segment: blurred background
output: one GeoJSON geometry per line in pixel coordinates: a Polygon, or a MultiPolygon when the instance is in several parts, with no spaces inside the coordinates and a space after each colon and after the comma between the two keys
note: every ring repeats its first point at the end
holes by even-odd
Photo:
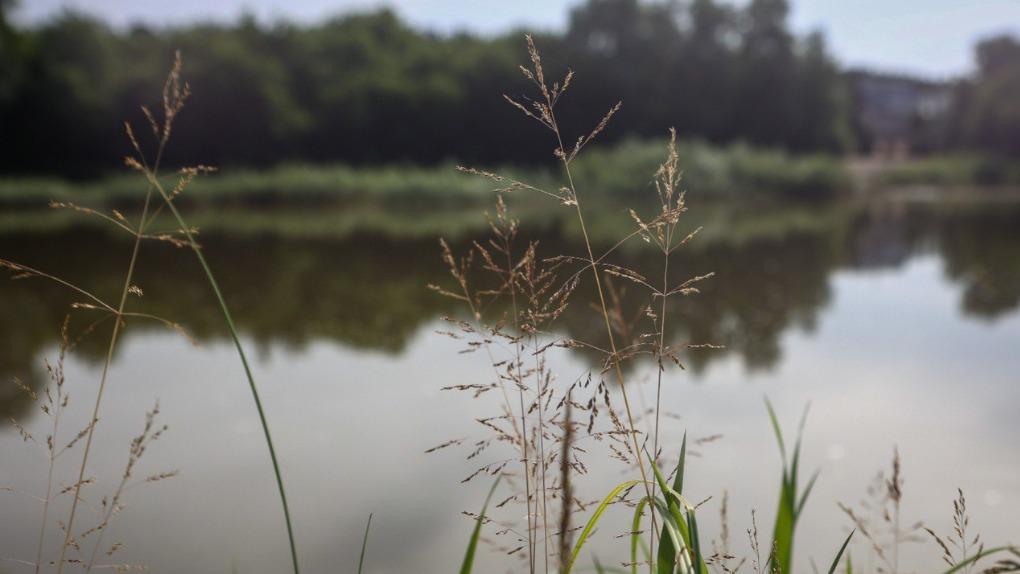
{"type": "MultiPolygon", "coordinates": [[[[425,456],[424,450],[448,439],[479,434],[474,418],[493,406],[440,392],[442,386],[483,382],[491,373],[485,361],[457,356],[458,344],[433,333],[459,306],[425,288],[450,280],[439,259],[438,236],[462,252],[488,231],[483,212],[493,208],[492,183],[455,172],[458,163],[506,173],[556,189],[561,183],[550,134],[504,101],[531,93],[517,66],[528,61],[522,34],[533,33],[550,76],[577,74],[557,111],[569,138],[587,133],[617,100],[624,105],[597,142],[576,160],[575,171],[597,246],[608,248],[631,229],[628,207],[647,213],[656,200],[650,177],[663,158],[668,127],[677,128],[691,228],[705,226],[697,241],[677,254],[677,274],[717,273],[698,296],[677,305],[669,338],[726,346],[689,355],[686,371],[672,374],[664,398],[680,419],[669,436],[721,434],[688,469],[706,497],[729,489],[734,532],[748,528],[751,508],[769,525],[780,469],[760,397],[767,393],[792,423],[805,403],[813,403],[804,456],[823,472],[805,519],[802,566],[831,555],[850,525],[835,502],[856,503],[897,446],[904,458],[906,514],[937,529],[948,529],[957,486],[963,488],[987,543],[1020,542],[1020,385],[1020,4],[1014,1],[620,0],[489,2],[240,1],[0,0],[0,257],[50,271],[111,299],[121,287],[131,239],[97,218],[48,206],[53,200],[137,214],[145,183],[122,166],[131,149],[122,122],[148,135],[141,104],[159,109],[163,82],[178,48],[193,94],[177,123],[164,159],[165,172],[194,163],[217,166],[220,172],[200,178],[179,198],[220,278],[246,343],[252,346],[292,493],[300,545],[310,571],[345,570],[358,551],[364,518],[374,511],[377,537],[407,540],[401,551],[368,556],[378,572],[453,570],[471,525],[459,511],[476,509],[486,485],[458,483],[477,466],[452,450],[425,456]]],[[[197,347],[156,325],[132,324],[116,357],[95,471],[118,467],[145,409],[159,396],[170,430],[154,460],[183,474],[138,496],[117,526],[125,560],[148,563],[155,571],[280,572],[289,564],[271,475],[243,379],[201,273],[188,253],[166,244],[147,244],[138,270],[144,310],[179,321],[198,341],[197,347]]],[[[16,376],[41,389],[72,294],[34,279],[0,283],[0,378],[16,376]]],[[[578,254],[580,234],[569,213],[542,198],[514,192],[509,206],[546,255],[578,254]]],[[[0,484],[31,490],[46,467],[12,427],[0,428],[0,484]]],[[[21,559],[34,544],[35,502],[12,495],[4,499],[0,557],[21,559]]],[[[102,335],[85,339],[68,360],[68,379],[83,422],[106,351],[102,335]]],[[[33,428],[45,424],[17,389],[0,386],[0,413],[33,428]]],[[[598,340],[600,325],[581,304],[558,324],[565,336],[598,340]]],[[[658,258],[636,242],[617,252],[618,264],[653,270],[658,258]]],[[[934,569],[940,554],[930,541],[904,551],[919,572],[934,569]]],[[[606,462],[593,464],[592,493],[617,480],[623,470],[606,462]]],[[[573,350],[558,359],[565,373],[586,372],[598,359],[573,350]]],[[[490,551],[486,571],[511,571],[515,562],[490,551]]],[[[607,559],[626,551],[608,530],[602,537],[607,559]]],[[[867,573],[868,546],[852,547],[867,573]]],[[[647,302],[623,292],[632,310],[647,302]]]]}

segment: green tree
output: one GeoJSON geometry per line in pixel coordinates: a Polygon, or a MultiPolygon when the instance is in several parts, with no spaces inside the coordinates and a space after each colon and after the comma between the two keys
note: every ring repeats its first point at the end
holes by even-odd
{"type": "Polygon", "coordinates": [[[808,35],[802,46],[799,64],[797,68],[796,93],[793,99],[795,107],[791,120],[790,146],[795,149],[842,152],[852,148],[853,138],[850,130],[848,89],[840,71],[827,52],[824,37],[818,32],[808,35]]]}
{"type": "Polygon", "coordinates": [[[963,85],[963,137],[966,144],[993,152],[1014,156],[1020,155],[1020,42],[1012,36],[1000,36],[980,42],[976,49],[978,71],[972,82],[963,85]]]}
{"type": "Polygon", "coordinates": [[[685,43],[680,65],[684,68],[680,85],[681,93],[690,93],[691,97],[682,103],[689,116],[689,132],[716,142],[726,141],[735,138],[739,133],[730,114],[736,104],[736,50],[739,37],[738,12],[728,5],[716,3],[712,0],[694,0],[690,7],[690,33],[685,43]]]}
{"type": "Polygon", "coordinates": [[[119,39],[99,21],[70,13],[66,13],[36,31],[31,32],[21,53],[22,80],[6,109],[5,129],[15,136],[16,145],[6,146],[3,161],[21,167],[61,171],[74,174],[87,173],[110,161],[110,157],[121,157],[120,147],[113,143],[121,140],[120,119],[114,111],[118,81],[118,55],[123,53],[119,39]]]}
{"type": "Polygon", "coordinates": [[[16,5],[15,0],[0,0],[0,113],[8,107],[15,96],[23,79],[23,73],[22,64],[25,57],[22,53],[24,49],[22,36],[10,24],[8,15],[16,5]]]}
{"type": "Polygon", "coordinates": [[[786,25],[789,8],[786,0],[752,0],[743,13],[743,38],[740,53],[740,79],[735,113],[744,135],[753,142],[776,144],[787,144],[794,139],[788,130],[795,112],[796,65],[794,51],[794,40],[786,25]]]}
{"type": "MultiPolygon", "coordinates": [[[[117,167],[126,150],[121,132],[122,120],[143,121],[136,102],[151,100],[162,84],[161,75],[176,48],[182,49],[195,93],[167,159],[170,164],[202,162],[261,166],[288,160],[360,163],[402,162],[433,163],[455,158],[478,165],[498,160],[525,163],[547,160],[551,150],[530,144],[539,126],[523,126],[492,86],[503,86],[511,95],[525,92],[525,82],[515,65],[523,57],[519,31],[493,38],[462,33],[444,36],[416,30],[388,10],[342,16],[311,25],[261,24],[249,15],[232,24],[199,24],[182,27],[113,29],[94,19],[68,12],[35,28],[14,29],[6,18],[13,0],[0,0],[0,114],[6,137],[0,140],[0,171],[92,176],[117,167]]],[[[603,135],[607,143],[628,136],[661,137],[663,126],[675,126],[683,136],[723,143],[740,140],[801,150],[842,150],[846,129],[841,78],[819,35],[801,41],[788,30],[786,0],[753,0],[744,8],[719,0],[589,0],[572,11],[566,33],[538,35],[552,76],[574,66],[576,88],[559,121],[572,134],[587,130],[621,98],[625,108],[603,135]]]]}

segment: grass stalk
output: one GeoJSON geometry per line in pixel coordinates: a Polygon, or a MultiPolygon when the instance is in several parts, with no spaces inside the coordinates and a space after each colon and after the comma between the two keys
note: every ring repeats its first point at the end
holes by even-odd
{"type": "MultiPolygon", "coordinates": [[[[528,438],[527,412],[524,397],[524,377],[521,370],[522,360],[522,348],[517,301],[516,272],[517,268],[513,262],[513,238],[516,233],[516,222],[507,217],[505,203],[499,198],[496,223],[490,219],[490,225],[501,240],[501,249],[506,259],[506,269],[499,271],[503,286],[511,295],[514,330],[514,355],[512,371],[516,371],[515,385],[517,389],[520,414],[520,429],[513,414],[513,406],[508,395],[503,375],[499,371],[498,362],[487,337],[482,342],[502,394],[507,417],[513,427],[522,456],[521,461],[524,475],[528,541],[529,573],[535,574],[535,551],[537,542],[535,531],[537,520],[537,499],[533,515],[531,497],[532,492],[530,476],[528,438]]],[[[450,246],[441,238],[443,257],[460,288],[461,294],[455,296],[466,303],[479,328],[483,328],[481,303],[472,295],[463,260],[460,268],[450,246]]],[[[477,244],[475,249],[483,250],[477,244]]]]}
{"type": "Polygon", "coordinates": [[[494,482],[487,495],[481,511],[478,516],[467,547],[460,571],[461,574],[470,574],[472,571],[476,554],[478,542],[480,537],[481,529],[484,523],[487,510],[492,497],[502,477],[498,476],[494,482]]]}
{"type": "MultiPolygon", "coordinates": [[[[594,277],[599,298],[601,314],[604,322],[609,340],[613,366],[621,392],[633,445],[635,458],[640,472],[641,480],[648,496],[652,495],[643,461],[640,455],[641,450],[637,438],[637,432],[631,407],[624,375],[620,363],[618,350],[612,328],[604,290],[583,215],[581,204],[579,199],[566,155],[564,155],[563,160],[564,169],[574,201],[577,218],[580,226],[591,269],[594,277]]],[[[550,113],[561,152],[565,152],[560,133],[550,106],[550,113]]],[[[652,518],[652,538],[656,537],[657,529],[653,513],[652,518]]]]}
{"type": "MultiPolygon", "coordinates": [[[[581,231],[587,254],[587,263],[593,274],[599,299],[600,310],[610,345],[610,358],[623,399],[628,427],[628,433],[631,437],[634,459],[639,469],[646,496],[652,498],[652,491],[641,454],[642,450],[638,441],[637,430],[625,379],[620,362],[620,357],[598,265],[600,260],[595,258],[580,199],[570,166],[572,158],[602,130],[620,105],[611,109],[589,136],[580,138],[571,153],[564,145],[562,134],[554,110],[557,101],[569,85],[573,74],[569,71],[562,83],[555,83],[550,87],[546,82],[540,55],[531,36],[525,35],[532,69],[521,67],[523,74],[538,88],[543,101],[534,100],[527,106],[505,95],[505,99],[528,117],[539,122],[554,134],[557,145],[555,155],[561,161],[568,186],[562,190],[566,195],[555,194],[515,181],[516,187],[534,190],[558,199],[563,205],[573,205],[581,231]]],[[[656,537],[658,531],[654,514],[652,513],[652,537],[656,537]]]]}
{"type": "Polygon", "coordinates": [[[135,234],[132,250],[118,306],[115,315],[115,319],[100,379],[100,383],[93,409],[77,479],[73,489],[73,499],[68,519],[65,528],[65,535],[57,565],[57,574],[61,574],[65,563],[67,547],[71,546],[73,527],[80,498],[80,491],[84,481],[87,464],[91,451],[95,429],[98,423],[101,406],[115,349],[121,329],[127,300],[133,280],[145,223],[147,219],[150,207],[154,180],[165,145],[166,138],[162,138],[158,149],[150,180],[139,221],[139,226],[135,234]]]}
{"type": "MultiPolygon", "coordinates": [[[[536,566],[535,553],[537,542],[535,535],[535,528],[537,528],[537,500],[533,512],[531,498],[532,490],[530,477],[526,409],[524,398],[523,379],[521,369],[521,344],[518,340],[515,344],[515,354],[514,363],[517,373],[519,406],[521,427],[518,436],[522,457],[522,466],[524,475],[526,511],[528,523],[528,541],[529,573],[534,574],[536,566]]],[[[515,331],[518,323],[516,305],[516,295],[513,283],[514,266],[508,264],[510,291],[514,300],[514,311],[515,331]]],[[[516,429],[516,424],[512,412],[512,406],[506,393],[505,385],[500,384],[503,393],[509,419],[516,429]]],[[[490,344],[486,341],[485,345],[490,361],[494,367],[497,362],[491,350],[490,344]]],[[[509,242],[507,242],[507,258],[509,263],[510,259],[509,242]]],[[[500,373],[496,370],[497,380],[502,381],[500,373]]],[[[541,421],[538,428],[541,429],[541,421]]]]}
{"type": "MultiPolygon", "coordinates": [[[[49,456],[47,478],[47,485],[46,494],[43,503],[42,517],[38,539],[35,566],[35,574],[39,574],[41,570],[43,549],[44,545],[46,528],[48,517],[49,505],[52,495],[53,474],[55,463],[55,456],[51,447],[49,456]]],[[[54,432],[53,436],[57,437],[58,421],[54,419],[54,432]]]]}
{"type": "MultiPolygon", "coordinates": [[[[522,353],[520,339],[514,341],[514,365],[517,372],[518,386],[518,392],[521,426],[520,438],[523,457],[526,508],[528,524],[528,532],[529,573],[534,574],[536,568],[534,527],[531,503],[531,492],[527,433],[526,410],[524,398],[523,379],[521,368],[521,359],[522,353]]],[[[516,281],[516,268],[513,264],[511,234],[505,234],[504,239],[504,249],[506,258],[508,275],[507,284],[511,300],[515,337],[520,337],[520,324],[518,312],[516,281]]],[[[489,350],[489,344],[486,342],[486,349],[489,350]]]]}
{"type": "Polygon", "coordinates": [[[53,476],[57,457],[59,453],[56,449],[59,432],[61,415],[64,408],[63,379],[63,369],[64,353],[68,345],[67,340],[67,319],[65,319],[62,336],[63,340],[59,364],[59,373],[56,386],[56,400],[51,402],[51,408],[53,423],[52,434],[47,446],[48,450],[48,463],[46,495],[43,501],[43,507],[37,546],[35,565],[35,574],[39,574],[41,570],[46,528],[48,520],[50,503],[52,496],[53,476]]]}
{"type": "Polygon", "coordinates": [[[370,512],[367,522],[364,535],[363,540],[358,566],[358,574],[362,574],[363,570],[364,560],[366,552],[369,533],[372,519],[373,516],[370,512]]]}
{"type": "MultiPolygon", "coordinates": [[[[669,287],[668,279],[669,259],[669,247],[673,229],[669,226],[666,231],[666,242],[663,248],[664,257],[663,272],[662,302],[659,320],[659,336],[657,356],[657,366],[656,395],[654,412],[655,416],[653,434],[653,463],[658,465],[659,449],[659,438],[661,403],[662,378],[664,370],[662,359],[665,337],[665,325],[669,287]]],[[[652,536],[650,555],[655,556],[655,538],[652,536]]],[[[653,483],[652,488],[652,496],[655,497],[657,484],[653,483]]]]}
{"type": "MultiPolygon", "coordinates": [[[[158,180],[157,171],[160,159],[170,136],[173,122],[190,94],[189,85],[180,83],[181,59],[178,51],[163,91],[164,120],[162,126],[158,126],[150,113],[145,110],[154,134],[160,134],[155,166],[150,168],[129,124],[127,126],[127,132],[138,158],[128,158],[128,165],[142,172],[150,183],[136,238],[135,255],[145,228],[165,206],[169,209],[180,231],[186,237],[186,242],[195,255],[214,294],[241,362],[254,401],[268,449],[278,489],[285,520],[293,572],[299,574],[300,570],[292,523],[281,471],[262,401],[248,361],[231,314],[217,281],[192,231],[173,202],[173,198],[158,180]],[[147,216],[152,190],[156,190],[164,202],[151,218],[147,216]]],[[[121,306],[127,295],[130,281],[126,281],[121,306]]],[[[115,335],[123,312],[122,307],[118,313],[118,321],[114,328],[115,335]]],[[[113,346],[112,342],[107,363],[112,355],[113,346]]],[[[89,443],[85,443],[87,453],[89,443]]],[[[134,258],[130,270],[133,270],[134,258]]],[[[175,189],[175,194],[181,190],[175,189]]]]}
{"type": "Polygon", "coordinates": [[[561,501],[559,531],[559,570],[563,571],[569,562],[571,519],[571,505],[573,498],[573,488],[571,480],[571,472],[570,457],[573,444],[572,397],[569,390],[565,400],[564,423],[564,431],[561,449],[560,464],[560,475],[561,501]]]}
{"type": "Polygon", "coordinates": [[[299,574],[300,570],[291,517],[280,467],[262,401],[245,352],[241,344],[235,324],[224,297],[212,271],[193,234],[169,195],[151,172],[149,178],[155,188],[159,193],[170,211],[196,257],[214,294],[243,367],[257,411],[270,456],[284,514],[290,550],[293,572],[299,574]]]}
{"type": "Polygon", "coordinates": [[[546,390],[545,383],[544,362],[539,352],[539,345],[536,339],[534,354],[536,365],[535,369],[538,394],[537,392],[538,436],[539,450],[538,454],[540,462],[541,478],[540,483],[542,495],[541,507],[543,534],[543,561],[545,572],[549,572],[549,566],[548,562],[549,556],[549,534],[547,504],[548,494],[546,481],[547,469],[547,458],[544,446],[545,423],[543,419],[543,410],[542,401],[546,390]]]}

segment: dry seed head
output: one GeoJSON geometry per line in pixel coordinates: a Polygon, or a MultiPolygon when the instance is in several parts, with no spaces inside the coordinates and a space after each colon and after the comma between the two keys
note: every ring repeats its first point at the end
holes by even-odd
{"type": "Polygon", "coordinates": [[[150,126],[150,128],[153,134],[154,138],[159,139],[159,126],[150,110],[147,106],[141,105],[141,109],[147,120],[150,126]]]}
{"type": "Polygon", "coordinates": [[[124,123],[125,131],[133,148],[140,158],[142,154],[141,148],[137,139],[134,133],[132,125],[126,121],[124,123]]]}
{"type": "Polygon", "coordinates": [[[164,122],[162,129],[162,138],[164,142],[170,138],[173,121],[176,115],[183,107],[190,94],[190,87],[187,82],[181,83],[181,73],[182,65],[181,52],[177,49],[174,56],[174,62],[165,84],[163,92],[164,122]]]}
{"type": "Polygon", "coordinates": [[[89,477],[80,481],[68,486],[64,487],[59,493],[61,495],[65,494],[74,490],[78,489],[82,486],[92,484],[96,481],[95,477],[89,477]]]}
{"type": "Polygon", "coordinates": [[[526,33],[525,37],[529,56],[533,67],[534,75],[528,74],[525,75],[535,82],[541,90],[546,99],[550,99],[550,97],[546,84],[540,56],[532,36],[526,33]]]}
{"type": "Polygon", "coordinates": [[[26,394],[33,402],[39,400],[36,392],[19,378],[15,376],[11,380],[14,385],[20,390],[26,394]]]}
{"type": "Polygon", "coordinates": [[[582,149],[596,138],[608,125],[613,116],[619,111],[622,106],[622,102],[617,102],[603,117],[594,129],[590,132],[588,136],[583,137],[579,137],[571,153],[563,158],[567,162],[573,160],[582,149]]]}
{"type": "Polygon", "coordinates": [[[175,470],[173,471],[168,471],[148,476],[144,481],[150,483],[152,482],[156,482],[172,478],[178,476],[179,472],[175,470]]]}
{"type": "Polygon", "coordinates": [[[147,171],[141,164],[138,160],[131,156],[126,156],[124,161],[126,166],[139,172],[144,173],[147,171]]]}

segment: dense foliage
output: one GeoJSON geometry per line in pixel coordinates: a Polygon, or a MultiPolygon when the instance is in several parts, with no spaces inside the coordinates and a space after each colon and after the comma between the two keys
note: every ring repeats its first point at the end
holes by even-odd
{"type": "Polygon", "coordinates": [[[956,106],[950,138],[973,147],[997,152],[1015,157],[1020,155],[1020,41],[1010,36],[999,36],[987,39],[978,44],[976,49],[977,71],[975,77],[962,82],[957,89],[956,106]]]}
{"type": "MultiPolygon", "coordinates": [[[[438,35],[414,29],[389,11],[345,15],[309,26],[283,22],[267,25],[245,17],[233,24],[196,24],[185,27],[113,29],[88,16],[69,12],[34,28],[16,28],[7,17],[14,0],[1,0],[0,13],[0,173],[40,173],[87,177],[111,170],[127,151],[120,129],[122,120],[143,121],[136,103],[159,93],[161,74],[176,47],[182,49],[198,91],[168,158],[172,163],[260,166],[294,161],[363,164],[405,162],[531,163],[548,159],[551,150],[530,145],[536,126],[521,127],[496,86],[515,96],[525,90],[515,65],[522,57],[518,31],[494,38],[466,34],[438,35]]],[[[552,68],[562,69],[568,62],[578,73],[561,121],[566,127],[586,128],[620,98],[625,106],[605,135],[607,141],[663,135],[662,126],[675,126],[683,139],[698,139],[716,144],[738,142],[802,151],[837,152],[869,148],[869,137],[856,122],[850,82],[830,57],[821,34],[796,37],[787,26],[788,0],[755,0],[736,6],[722,0],[695,0],[680,3],[661,0],[590,0],[574,9],[565,32],[539,36],[552,68]]],[[[955,84],[947,114],[919,119],[910,137],[916,150],[975,149],[1009,157],[1020,152],[1020,42],[1007,36],[987,39],[976,48],[977,72],[955,84]]]]}
{"type": "MultiPolygon", "coordinates": [[[[116,30],[86,16],[69,12],[36,28],[18,29],[4,23],[0,51],[0,121],[4,127],[0,171],[88,175],[111,168],[126,152],[120,132],[123,119],[140,120],[138,101],[151,101],[174,48],[180,48],[189,64],[191,82],[201,87],[180,127],[170,160],[258,166],[293,159],[361,163],[404,161],[435,162],[453,158],[480,164],[497,160],[524,163],[547,159],[551,150],[523,144],[535,140],[499,95],[498,85],[513,95],[524,90],[515,64],[522,58],[519,32],[493,38],[461,34],[441,36],[412,29],[389,10],[344,16],[306,27],[283,22],[265,26],[247,17],[232,25],[204,24],[175,28],[116,30]]],[[[754,0],[742,9],[717,0],[696,0],[690,3],[591,0],[573,11],[566,32],[538,38],[556,69],[568,62],[577,70],[576,91],[561,121],[565,126],[588,126],[621,98],[625,108],[605,137],[663,136],[663,126],[676,126],[682,136],[697,136],[711,142],[745,141],[794,150],[843,150],[849,143],[845,88],[819,34],[797,39],[787,28],[787,0],[754,0]]]]}

